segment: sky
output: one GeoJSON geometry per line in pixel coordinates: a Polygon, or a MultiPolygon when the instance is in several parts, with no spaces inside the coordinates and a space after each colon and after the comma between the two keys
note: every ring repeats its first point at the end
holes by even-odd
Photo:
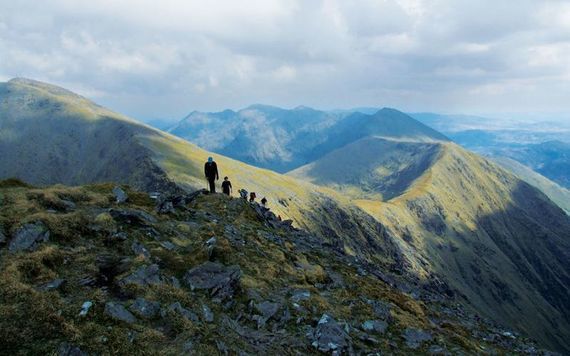
{"type": "Polygon", "coordinates": [[[544,0],[267,0],[163,0],[159,1],[143,0],[0,0],[0,82],[15,77],[25,77],[64,86],[116,111],[141,119],[180,119],[192,110],[213,111],[242,108],[255,103],[292,107],[303,105],[324,109],[389,106],[406,111],[425,111],[503,116],[570,117],[570,1],[544,0]]]}

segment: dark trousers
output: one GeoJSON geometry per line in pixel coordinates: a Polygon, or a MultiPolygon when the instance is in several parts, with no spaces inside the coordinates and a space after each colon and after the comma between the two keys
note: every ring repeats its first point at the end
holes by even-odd
{"type": "Polygon", "coordinates": [[[215,181],[215,177],[211,177],[213,178],[208,178],[209,187],[210,189],[210,193],[216,193],[215,181]]]}

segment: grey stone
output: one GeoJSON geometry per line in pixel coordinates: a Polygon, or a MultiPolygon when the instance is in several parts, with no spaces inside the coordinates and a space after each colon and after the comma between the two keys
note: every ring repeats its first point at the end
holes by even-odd
{"type": "Polygon", "coordinates": [[[295,303],[299,303],[300,301],[307,300],[311,297],[311,295],[310,291],[306,290],[296,290],[298,291],[294,291],[292,297],[291,295],[291,300],[295,303]]]}
{"type": "Polygon", "coordinates": [[[213,256],[215,247],[217,242],[217,241],[216,237],[212,237],[205,242],[205,246],[207,251],[208,259],[211,260],[213,256]]]}
{"type": "Polygon", "coordinates": [[[149,251],[147,250],[143,244],[138,241],[134,241],[131,246],[131,250],[137,255],[143,255],[146,259],[150,259],[151,256],[149,251]]]}
{"type": "Polygon", "coordinates": [[[128,199],[128,196],[126,192],[118,186],[115,186],[112,191],[114,196],[116,200],[116,203],[119,204],[125,203],[128,199]]]}
{"type": "Polygon", "coordinates": [[[85,301],[82,305],[81,312],[80,310],[79,316],[84,317],[86,316],[93,304],[91,301],[85,301]]]}
{"type": "Polygon", "coordinates": [[[32,250],[36,248],[38,244],[49,241],[50,232],[45,225],[41,222],[36,222],[31,224],[27,224],[19,228],[15,233],[10,243],[8,248],[11,253],[15,253],[21,251],[28,251],[32,250]]]}
{"type": "Polygon", "coordinates": [[[362,328],[364,331],[371,332],[379,333],[381,334],[385,332],[388,326],[388,323],[384,321],[380,320],[367,320],[362,324],[362,328]]]}
{"type": "Polygon", "coordinates": [[[221,264],[212,262],[207,262],[190,270],[184,275],[184,281],[191,290],[200,289],[209,290],[211,296],[222,300],[232,298],[238,288],[241,275],[241,271],[239,266],[225,266],[221,264]]]}
{"type": "Polygon", "coordinates": [[[84,352],[78,347],[74,345],[63,342],[58,349],[58,356],[87,356],[89,355],[85,352],[84,352]]]}
{"type": "Polygon", "coordinates": [[[61,200],[61,203],[64,205],[65,209],[65,210],[72,211],[76,209],[76,204],[74,202],[67,200],[61,200]]]}
{"type": "Polygon", "coordinates": [[[123,223],[134,226],[140,226],[144,227],[148,226],[157,222],[157,219],[153,216],[141,210],[133,209],[109,209],[109,214],[118,222],[123,223]]]}
{"type": "Polygon", "coordinates": [[[330,316],[324,313],[319,321],[313,336],[314,338],[312,345],[320,351],[325,352],[341,352],[349,347],[351,342],[350,337],[343,327],[339,324],[330,316]]]}
{"type": "Polygon", "coordinates": [[[152,319],[156,317],[160,311],[160,303],[152,301],[148,301],[142,298],[137,298],[134,303],[130,306],[129,310],[138,316],[146,319],[152,319]]]}
{"type": "Polygon", "coordinates": [[[130,324],[136,322],[136,319],[133,314],[128,311],[122,304],[113,302],[107,302],[105,305],[105,311],[104,309],[105,314],[111,317],[112,319],[125,322],[130,324]]]}
{"type": "Polygon", "coordinates": [[[54,280],[49,282],[41,285],[36,288],[40,291],[47,291],[54,290],[58,289],[65,284],[66,281],[63,279],[56,279],[54,280]]]}
{"type": "Polygon", "coordinates": [[[438,345],[433,345],[428,349],[428,353],[434,355],[451,355],[448,350],[438,345]]]}
{"type": "Polygon", "coordinates": [[[108,242],[120,242],[125,241],[128,239],[128,235],[124,232],[114,232],[116,233],[112,233],[107,239],[108,242]]]}
{"type": "Polygon", "coordinates": [[[373,300],[368,300],[367,303],[372,306],[375,315],[380,319],[389,322],[393,319],[392,318],[391,312],[392,306],[389,304],[381,301],[373,300]]]}
{"type": "Polygon", "coordinates": [[[162,247],[163,247],[168,250],[171,251],[175,249],[176,249],[176,245],[168,241],[164,241],[160,243],[162,247]]]}
{"type": "Polygon", "coordinates": [[[264,326],[268,320],[272,318],[278,311],[280,307],[279,303],[274,303],[267,301],[260,303],[255,303],[255,310],[261,315],[257,315],[253,318],[257,321],[258,327],[264,326]]]}
{"type": "Polygon", "coordinates": [[[192,321],[193,322],[198,322],[199,320],[197,315],[191,311],[183,307],[180,302],[176,302],[168,306],[168,308],[161,310],[161,316],[166,317],[168,314],[168,312],[172,312],[181,316],[188,320],[192,321]]]}
{"type": "Polygon", "coordinates": [[[406,344],[409,348],[416,349],[424,342],[429,341],[433,339],[431,333],[418,329],[409,328],[404,331],[403,336],[406,341],[406,344]]]}
{"type": "Polygon", "coordinates": [[[206,322],[210,323],[214,321],[214,315],[212,311],[207,305],[203,304],[202,305],[202,309],[203,317],[206,322]]]}
{"type": "Polygon", "coordinates": [[[123,286],[129,284],[136,284],[141,286],[154,285],[159,285],[164,283],[163,279],[160,275],[160,270],[158,264],[154,264],[149,266],[142,266],[130,275],[122,279],[120,282],[123,286]]]}
{"type": "Polygon", "coordinates": [[[180,282],[175,276],[171,276],[169,280],[171,285],[176,288],[181,288],[181,286],[180,282]]]}

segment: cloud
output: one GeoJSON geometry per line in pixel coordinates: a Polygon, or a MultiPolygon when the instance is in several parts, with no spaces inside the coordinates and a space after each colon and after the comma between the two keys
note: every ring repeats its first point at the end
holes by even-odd
{"type": "Polygon", "coordinates": [[[393,106],[406,110],[475,111],[570,111],[570,66],[566,60],[570,54],[570,5],[565,1],[520,0],[515,3],[486,0],[314,0],[215,0],[206,2],[195,0],[112,0],[90,1],[69,0],[19,1],[0,1],[0,79],[23,76],[65,85],[114,109],[139,118],[181,117],[193,110],[237,109],[258,102],[285,106],[310,105],[324,108],[381,105],[393,106]]]}

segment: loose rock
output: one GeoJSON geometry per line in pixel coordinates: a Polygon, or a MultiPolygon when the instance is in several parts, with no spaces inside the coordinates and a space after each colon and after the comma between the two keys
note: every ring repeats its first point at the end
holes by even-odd
{"type": "Polygon", "coordinates": [[[210,294],[211,296],[222,300],[232,298],[238,288],[241,275],[241,271],[239,266],[229,266],[227,267],[218,263],[211,262],[207,262],[188,271],[184,277],[184,281],[191,290],[200,289],[210,290],[210,294]]]}
{"type": "Polygon", "coordinates": [[[115,186],[112,191],[116,200],[117,205],[118,204],[121,204],[127,202],[128,198],[128,196],[126,192],[118,186],[115,186]]]}
{"type": "Polygon", "coordinates": [[[138,269],[130,275],[122,279],[120,282],[123,286],[127,284],[136,284],[141,286],[154,285],[159,285],[164,283],[163,279],[160,275],[160,270],[158,264],[154,264],[149,266],[143,266],[138,269]]]}
{"type": "Polygon", "coordinates": [[[145,319],[153,319],[159,314],[160,310],[160,303],[146,300],[142,298],[137,298],[134,302],[129,309],[136,315],[145,319]]]}
{"type": "Polygon", "coordinates": [[[409,348],[416,349],[424,342],[432,340],[432,336],[431,333],[418,329],[409,328],[404,331],[403,336],[406,341],[406,344],[409,348]]]}
{"type": "Polygon", "coordinates": [[[65,284],[65,280],[63,279],[56,279],[52,281],[44,284],[37,287],[37,290],[42,291],[47,291],[54,290],[58,289],[65,284]]]}
{"type": "Polygon", "coordinates": [[[146,259],[150,259],[151,256],[149,251],[147,250],[143,244],[138,241],[134,241],[131,246],[131,250],[137,255],[143,255],[146,259]]]}
{"type": "Polygon", "coordinates": [[[311,344],[320,351],[326,352],[335,351],[341,352],[349,347],[351,341],[349,336],[345,330],[330,316],[324,313],[319,321],[316,329],[314,333],[314,342],[311,344]]]}
{"type": "Polygon", "coordinates": [[[49,240],[50,233],[46,226],[41,222],[37,222],[32,224],[27,224],[21,227],[16,231],[12,240],[11,240],[8,248],[11,253],[15,253],[21,251],[30,251],[36,248],[38,244],[45,242],[49,240]]]}
{"type": "Polygon", "coordinates": [[[111,317],[112,319],[125,322],[130,324],[136,322],[136,318],[121,304],[113,302],[107,302],[105,306],[105,314],[111,317]]]}
{"type": "Polygon", "coordinates": [[[364,331],[377,333],[382,334],[385,332],[388,326],[388,323],[384,321],[380,320],[367,320],[362,324],[362,328],[364,331]]]}
{"type": "Polygon", "coordinates": [[[193,322],[198,322],[199,320],[197,315],[191,311],[183,307],[179,301],[168,306],[168,308],[161,311],[161,316],[166,317],[168,314],[168,312],[173,312],[184,317],[184,318],[193,322]]]}
{"type": "Polygon", "coordinates": [[[66,343],[62,343],[59,348],[58,351],[58,356],[88,356],[88,354],[84,352],[78,347],[77,346],[66,343]]]}
{"type": "Polygon", "coordinates": [[[203,304],[202,307],[203,317],[205,321],[210,323],[214,321],[214,315],[210,308],[207,305],[203,304]]]}
{"type": "Polygon", "coordinates": [[[146,227],[157,222],[157,219],[153,216],[141,210],[133,209],[110,209],[109,214],[118,222],[134,226],[146,227]]]}

